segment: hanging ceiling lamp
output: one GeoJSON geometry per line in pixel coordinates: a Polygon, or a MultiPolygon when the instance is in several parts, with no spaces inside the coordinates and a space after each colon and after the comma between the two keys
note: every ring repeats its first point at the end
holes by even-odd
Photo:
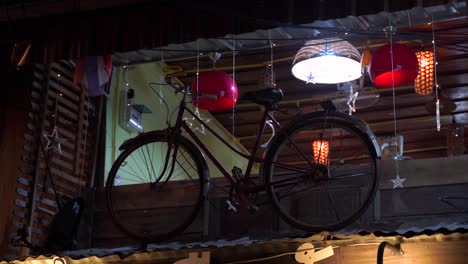
{"type": "Polygon", "coordinates": [[[434,84],[434,59],[433,52],[429,51],[420,51],[415,54],[418,60],[419,68],[419,73],[414,82],[414,88],[416,93],[420,95],[428,95],[433,92],[434,84]]]}
{"type": "Polygon", "coordinates": [[[312,144],[314,156],[314,162],[318,164],[321,164],[327,166],[328,164],[329,144],[329,142],[324,140],[314,140],[312,144]]]}
{"type": "Polygon", "coordinates": [[[415,54],[410,48],[402,44],[394,43],[392,44],[388,44],[381,47],[376,51],[372,58],[370,68],[370,77],[374,84],[379,87],[385,87],[400,86],[412,82],[418,74],[418,60],[415,54]]]}
{"type": "Polygon", "coordinates": [[[315,83],[334,84],[341,83],[358,79],[361,75],[361,66],[360,62],[361,58],[360,54],[355,47],[348,42],[337,38],[327,38],[329,39],[312,40],[307,42],[297,53],[293,62],[292,73],[295,77],[308,83],[315,83]]]}

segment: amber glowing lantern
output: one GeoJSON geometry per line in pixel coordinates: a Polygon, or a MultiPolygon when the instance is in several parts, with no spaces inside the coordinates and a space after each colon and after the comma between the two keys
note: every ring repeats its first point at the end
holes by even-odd
{"type": "Polygon", "coordinates": [[[369,72],[371,79],[377,87],[387,87],[400,86],[412,82],[418,74],[419,67],[418,66],[418,61],[415,54],[408,46],[402,44],[394,43],[392,44],[388,44],[381,47],[373,54],[369,72]]]}
{"type": "Polygon", "coordinates": [[[323,140],[314,140],[312,144],[314,156],[314,160],[317,164],[328,165],[329,144],[329,142],[324,140],[323,140]]]}
{"type": "Polygon", "coordinates": [[[433,52],[429,51],[418,51],[416,55],[419,65],[419,73],[414,82],[414,88],[416,93],[420,95],[428,95],[433,92],[434,84],[434,59],[433,52]]]}

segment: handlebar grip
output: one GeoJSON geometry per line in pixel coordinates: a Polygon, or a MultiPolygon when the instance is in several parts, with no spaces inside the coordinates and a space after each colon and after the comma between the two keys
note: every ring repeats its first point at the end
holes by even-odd
{"type": "Polygon", "coordinates": [[[218,96],[217,98],[217,95],[211,94],[198,93],[194,93],[194,97],[195,96],[199,98],[206,98],[208,99],[217,100],[218,96]]]}

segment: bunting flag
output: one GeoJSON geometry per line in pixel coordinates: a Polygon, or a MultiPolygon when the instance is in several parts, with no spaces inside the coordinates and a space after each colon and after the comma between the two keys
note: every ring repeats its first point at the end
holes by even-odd
{"type": "Polygon", "coordinates": [[[88,95],[91,96],[108,95],[108,93],[105,89],[107,83],[110,79],[112,67],[112,55],[107,55],[105,56],[88,56],[79,58],[77,61],[74,74],[74,84],[80,84],[88,90],[88,95]]]}

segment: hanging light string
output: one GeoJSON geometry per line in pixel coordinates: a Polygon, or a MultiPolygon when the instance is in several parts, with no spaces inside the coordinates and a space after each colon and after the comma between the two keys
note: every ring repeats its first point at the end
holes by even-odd
{"type": "Polygon", "coordinates": [[[271,71],[270,78],[271,79],[270,82],[272,86],[273,86],[275,82],[273,74],[274,74],[274,65],[273,49],[274,45],[271,38],[271,32],[272,31],[268,30],[269,41],[270,47],[270,73],[271,71]]]}
{"type": "MultiPolygon", "coordinates": [[[[270,47],[270,63],[269,61],[270,73],[269,88],[272,88],[276,87],[275,81],[273,63],[274,65],[273,47],[275,46],[272,41],[271,38],[271,32],[272,31],[268,30],[269,41],[270,47]]],[[[270,138],[264,143],[259,146],[263,148],[267,148],[269,144],[275,135],[275,128],[272,123],[272,120],[268,119],[267,120],[265,124],[269,126],[272,132],[270,138]]],[[[263,80],[264,85],[265,84],[265,80],[263,80]]],[[[273,115],[273,112],[270,114],[273,115]]]]}
{"type": "MultiPolygon", "coordinates": [[[[396,153],[399,153],[399,145],[397,141],[397,127],[396,106],[396,97],[394,81],[394,60],[393,55],[394,57],[393,48],[393,29],[390,20],[390,32],[389,36],[390,44],[391,65],[392,69],[391,73],[392,85],[392,95],[393,111],[394,131],[394,142],[396,149],[396,153]]],[[[395,160],[395,161],[396,172],[397,178],[399,178],[399,158],[398,156],[395,160]]],[[[397,155],[399,154],[394,154],[397,155]]]]}
{"type": "MultiPolygon", "coordinates": [[[[55,105],[54,112],[54,116],[53,114],[54,120],[54,125],[53,129],[56,129],[57,123],[58,107],[58,97],[61,96],[61,93],[59,93],[59,89],[60,88],[56,87],[55,105]]],[[[58,78],[60,78],[60,74],[57,74],[58,78]]]]}
{"type": "Polygon", "coordinates": [[[431,27],[432,25],[432,44],[433,48],[434,68],[434,82],[436,102],[436,125],[437,131],[440,131],[441,124],[440,123],[440,103],[438,93],[438,89],[439,87],[437,77],[437,66],[438,64],[436,55],[435,38],[434,20],[432,15],[431,27]]]}
{"type": "MultiPolygon", "coordinates": [[[[124,116],[127,120],[127,115],[129,114],[127,110],[128,110],[129,103],[128,98],[129,85],[128,76],[128,72],[129,64],[128,66],[129,61],[127,57],[126,61],[126,65],[123,66],[123,72],[124,88],[125,92],[124,97],[124,116]]],[[[127,123],[126,126],[129,126],[127,123]]]]}
{"type": "Polygon", "coordinates": [[[89,117],[91,105],[90,97],[88,94],[87,107],[87,111],[85,121],[86,128],[84,132],[85,132],[84,139],[83,155],[82,160],[80,173],[79,190],[80,195],[81,195],[82,189],[83,175],[85,160],[87,143],[87,139],[89,124],[89,117]]]}

